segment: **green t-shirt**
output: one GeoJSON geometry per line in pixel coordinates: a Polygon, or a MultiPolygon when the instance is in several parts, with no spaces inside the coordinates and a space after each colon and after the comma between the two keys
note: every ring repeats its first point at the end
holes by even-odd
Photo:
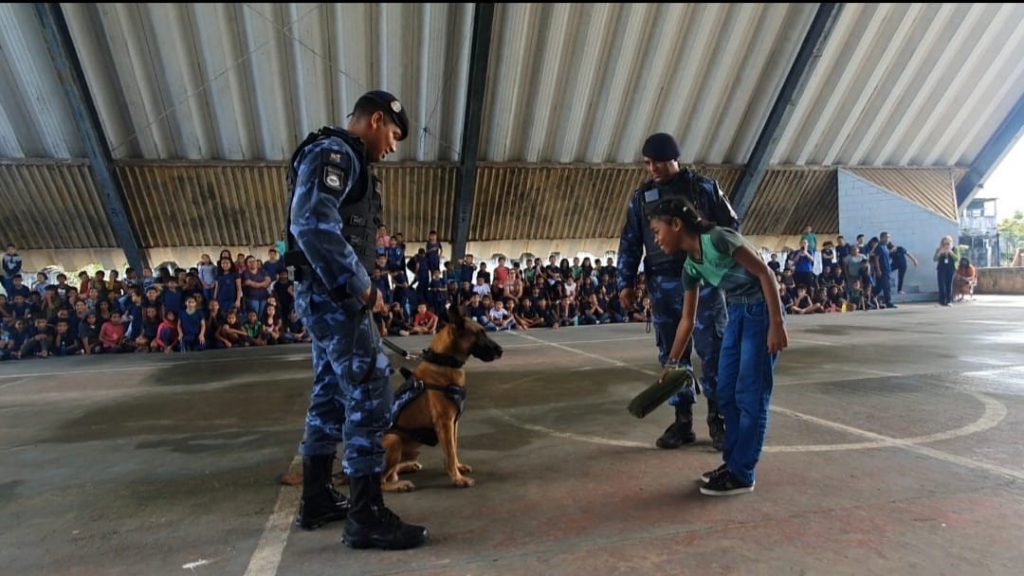
{"type": "Polygon", "coordinates": [[[756,252],[738,232],[728,228],[716,227],[708,233],[700,235],[702,254],[702,261],[697,261],[692,254],[688,255],[682,277],[685,289],[689,291],[699,288],[702,280],[725,291],[727,300],[741,299],[749,302],[764,301],[763,293],[759,279],[736,261],[733,255],[739,247],[745,246],[756,252]]]}

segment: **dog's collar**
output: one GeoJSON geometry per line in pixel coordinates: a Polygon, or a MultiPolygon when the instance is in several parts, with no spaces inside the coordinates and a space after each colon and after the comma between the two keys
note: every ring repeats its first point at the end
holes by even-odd
{"type": "Polygon", "coordinates": [[[465,365],[465,361],[461,361],[454,356],[450,355],[439,354],[429,348],[424,350],[421,356],[421,359],[429,363],[444,367],[459,369],[465,365]]]}

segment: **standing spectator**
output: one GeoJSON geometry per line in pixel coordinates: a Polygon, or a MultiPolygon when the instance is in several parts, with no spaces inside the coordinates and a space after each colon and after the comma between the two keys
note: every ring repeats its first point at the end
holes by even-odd
{"type": "Polygon", "coordinates": [[[246,302],[247,310],[257,313],[257,318],[262,317],[267,301],[269,294],[268,290],[271,283],[271,278],[266,271],[258,267],[255,257],[249,256],[245,261],[246,269],[241,276],[243,288],[243,292],[246,302]]]}
{"type": "Polygon", "coordinates": [[[5,253],[2,260],[2,269],[4,277],[4,288],[10,298],[12,293],[13,280],[15,276],[20,274],[23,264],[21,257],[18,255],[16,246],[12,243],[7,245],[5,253]]]}
{"type": "Polygon", "coordinates": [[[897,273],[897,288],[898,294],[905,294],[904,289],[904,280],[908,267],[908,259],[912,262],[916,269],[919,263],[915,256],[908,251],[902,246],[895,246],[890,242],[888,247],[892,255],[892,262],[893,268],[897,273]]]}
{"type": "Polygon", "coordinates": [[[812,226],[808,225],[805,229],[802,236],[802,240],[806,240],[808,244],[807,248],[809,252],[813,255],[817,250],[817,239],[816,235],[812,230],[812,226]]]}
{"type": "Polygon", "coordinates": [[[270,248],[268,251],[268,260],[262,264],[262,270],[272,279],[276,279],[280,270],[285,270],[284,262],[280,260],[278,251],[274,248],[270,248]]]}
{"type": "MultiPolygon", "coordinates": [[[[868,275],[870,270],[868,261],[866,257],[860,253],[860,247],[855,245],[851,250],[851,254],[844,260],[844,271],[847,281],[847,285],[852,287],[852,281],[856,279],[863,280],[868,275]]],[[[852,293],[848,295],[852,302],[852,293]]]]}
{"type": "Polygon", "coordinates": [[[572,277],[572,269],[569,263],[568,259],[563,258],[561,261],[558,269],[563,280],[572,277]]]}
{"type": "Polygon", "coordinates": [[[446,296],[446,288],[441,276],[440,271],[434,270],[431,272],[432,276],[429,286],[428,299],[427,303],[434,313],[440,317],[445,314],[447,301],[446,296]]]}
{"type": "MultiPolygon", "coordinates": [[[[143,290],[148,291],[150,287],[157,285],[157,280],[154,275],[152,269],[146,266],[143,270],[143,277],[141,282],[143,290]]],[[[82,288],[80,283],[79,291],[82,292],[82,288]]]]}
{"type": "Polygon", "coordinates": [[[393,278],[394,283],[393,294],[394,301],[398,303],[402,306],[406,319],[411,316],[414,294],[409,284],[408,277],[404,270],[400,270],[394,273],[393,278]]]}
{"type": "Polygon", "coordinates": [[[816,287],[816,279],[813,271],[814,267],[814,259],[813,252],[810,248],[808,240],[805,238],[801,240],[801,247],[797,254],[795,261],[795,280],[798,286],[803,285],[808,289],[812,289],[816,287]]]}
{"type": "Polygon", "coordinates": [[[770,269],[776,274],[781,274],[781,265],[778,260],[778,255],[775,253],[771,253],[770,260],[767,264],[770,269]]]}
{"type": "Polygon", "coordinates": [[[488,285],[492,284],[491,283],[491,273],[487,269],[487,265],[485,262],[481,262],[477,274],[477,280],[483,279],[483,282],[488,285]]]}
{"type": "Polygon", "coordinates": [[[435,230],[431,230],[428,235],[428,240],[425,247],[425,251],[427,258],[427,265],[430,272],[440,271],[441,265],[441,259],[443,255],[443,247],[438,238],[438,234],[435,230]]]}
{"type": "Polygon", "coordinates": [[[570,271],[571,277],[577,281],[581,280],[582,274],[582,268],[579,257],[574,257],[570,271]]]}
{"type": "Polygon", "coordinates": [[[68,291],[71,287],[67,283],[68,278],[67,278],[66,274],[61,273],[57,275],[57,283],[56,287],[58,296],[61,300],[66,300],[68,296],[68,291]]]}
{"type": "Polygon", "coordinates": [[[882,232],[879,237],[879,241],[875,248],[875,253],[878,264],[878,276],[880,284],[880,290],[882,298],[881,302],[883,307],[888,308],[898,308],[892,303],[891,294],[891,285],[892,259],[888,247],[890,238],[888,232],[882,232]]]}
{"type": "Polygon", "coordinates": [[[841,267],[845,261],[846,257],[850,255],[851,251],[851,246],[847,244],[843,236],[837,236],[836,256],[837,264],[841,267]]]}
{"type": "Polygon", "coordinates": [[[957,265],[958,258],[953,247],[953,241],[951,236],[945,236],[941,241],[937,249],[933,258],[937,265],[937,271],[939,294],[939,301],[942,306],[951,306],[952,302],[952,288],[953,280],[957,265]]]}
{"type": "Polygon", "coordinates": [[[182,344],[183,351],[192,351],[205,349],[206,339],[206,321],[203,312],[198,308],[198,304],[194,296],[186,300],[186,310],[181,314],[179,324],[179,338],[182,344]]]}
{"type": "Polygon", "coordinates": [[[505,288],[505,294],[509,297],[516,299],[518,301],[523,295],[525,288],[521,277],[521,273],[518,267],[511,270],[505,288]]]}
{"type": "Polygon", "coordinates": [[[410,262],[410,266],[414,267],[416,282],[417,303],[429,303],[431,274],[427,255],[425,249],[420,249],[417,254],[410,262]]]}
{"type": "Polygon", "coordinates": [[[214,285],[214,298],[220,302],[221,310],[228,311],[241,308],[241,303],[242,289],[240,276],[235,272],[233,264],[230,259],[222,259],[220,262],[220,272],[214,285]]]}
{"type": "Polygon", "coordinates": [[[405,245],[400,240],[400,235],[396,235],[391,238],[389,250],[387,252],[387,266],[389,271],[393,272],[397,272],[405,269],[405,245]]]}
{"type": "Polygon", "coordinates": [[[506,259],[503,255],[498,258],[498,266],[495,268],[493,277],[494,281],[494,284],[504,290],[508,280],[510,270],[506,265],[506,259]]]}
{"type": "Polygon", "coordinates": [[[836,263],[836,252],[831,241],[827,241],[823,244],[823,248],[821,252],[822,267],[835,267],[836,263]]]}
{"type": "Polygon", "coordinates": [[[574,280],[572,276],[569,276],[563,284],[564,293],[565,297],[572,299],[576,299],[576,294],[579,287],[574,280]]]}
{"type": "Polygon", "coordinates": [[[477,267],[474,261],[474,256],[471,254],[467,254],[464,258],[458,261],[459,267],[458,272],[459,282],[463,284],[468,282],[472,285],[474,282],[474,277],[477,267]]]}
{"type": "Polygon", "coordinates": [[[582,270],[581,278],[585,278],[593,276],[594,272],[594,268],[589,257],[585,257],[581,266],[582,270]]]}
{"type": "Polygon", "coordinates": [[[213,297],[213,291],[217,276],[217,267],[212,261],[209,254],[202,254],[201,259],[197,266],[199,277],[205,300],[210,301],[213,297]]]}
{"type": "Polygon", "coordinates": [[[246,255],[242,253],[237,253],[233,266],[236,273],[240,274],[246,270],[246,255]]]}
{"type": "Polygon", "coordinates": [[[163,308],[163,312],[173,311],[176,316],[180,315],[184,307],[184,303],[183,296],[178,286],[178,282],[176,278],[170,277],[167,281],[165,290],[162,294],[163,308]]]}

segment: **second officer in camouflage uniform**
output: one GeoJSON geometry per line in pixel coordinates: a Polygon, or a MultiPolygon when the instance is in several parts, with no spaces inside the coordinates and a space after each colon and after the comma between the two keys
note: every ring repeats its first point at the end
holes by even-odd
{"type": "MultiPolygon", "coordinates": [[[[678,162],[680,151],[675,139],[670,134],[658,133],[649,137],[643,147],[644,165],[651,179],[636,190],[630,202],[620,241],[618,262],[620,299],[625,309],[632,308],[637,272],[642,258],[653,310],[653,321],[659,353],[659,361],[664,367],[690,363],[691,348],[689,344],[681,358],[668,358],[682,314],[684,291],[681,276],[686,257],[683,252],[669,257],[655,243],[647,213],[664,198],[683,197],[699,210],[704,218],[720,226],[738,229],[738,218],[715,180],[701,176],[690,170],[681,169],[678,162]]],[[[693,336],[693,345],[702,361],[701,386],[708,401],[708,423],[713,445],[720,451],[724,445],[724,420],[719,411],[715,395],[717,384],[718,360],[727,318],[724,294],[712,285],[701,288],[696,327],[693,336]]],[[[692,423],[692,407],[695,402],[695,390],[688,387],[670,401],[675,408],[675,420],[655,443],[659,448],[673,449],[695,441],[692,423]]]]}

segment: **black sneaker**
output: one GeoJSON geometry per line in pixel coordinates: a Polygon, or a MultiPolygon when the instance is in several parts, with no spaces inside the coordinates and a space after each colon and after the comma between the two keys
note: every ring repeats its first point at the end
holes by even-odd
{"type": "Polygon", "coordinates": [[[700,492],[705,495],[714,496],[726,496],[737,495],[752,492],[754,489],[754,483],[747,484],[739,481],[731,472],[727,471],[712,478],[708,484],[700,488],[700,492]]]}
{"type": "Polygon", "coordinates": [[[713,479],[722,474],[728,471],[727,465],[724,463],[717,468],[715,470],[703,473],[700,479],[703,484],[708,484],[713,479]]]}

